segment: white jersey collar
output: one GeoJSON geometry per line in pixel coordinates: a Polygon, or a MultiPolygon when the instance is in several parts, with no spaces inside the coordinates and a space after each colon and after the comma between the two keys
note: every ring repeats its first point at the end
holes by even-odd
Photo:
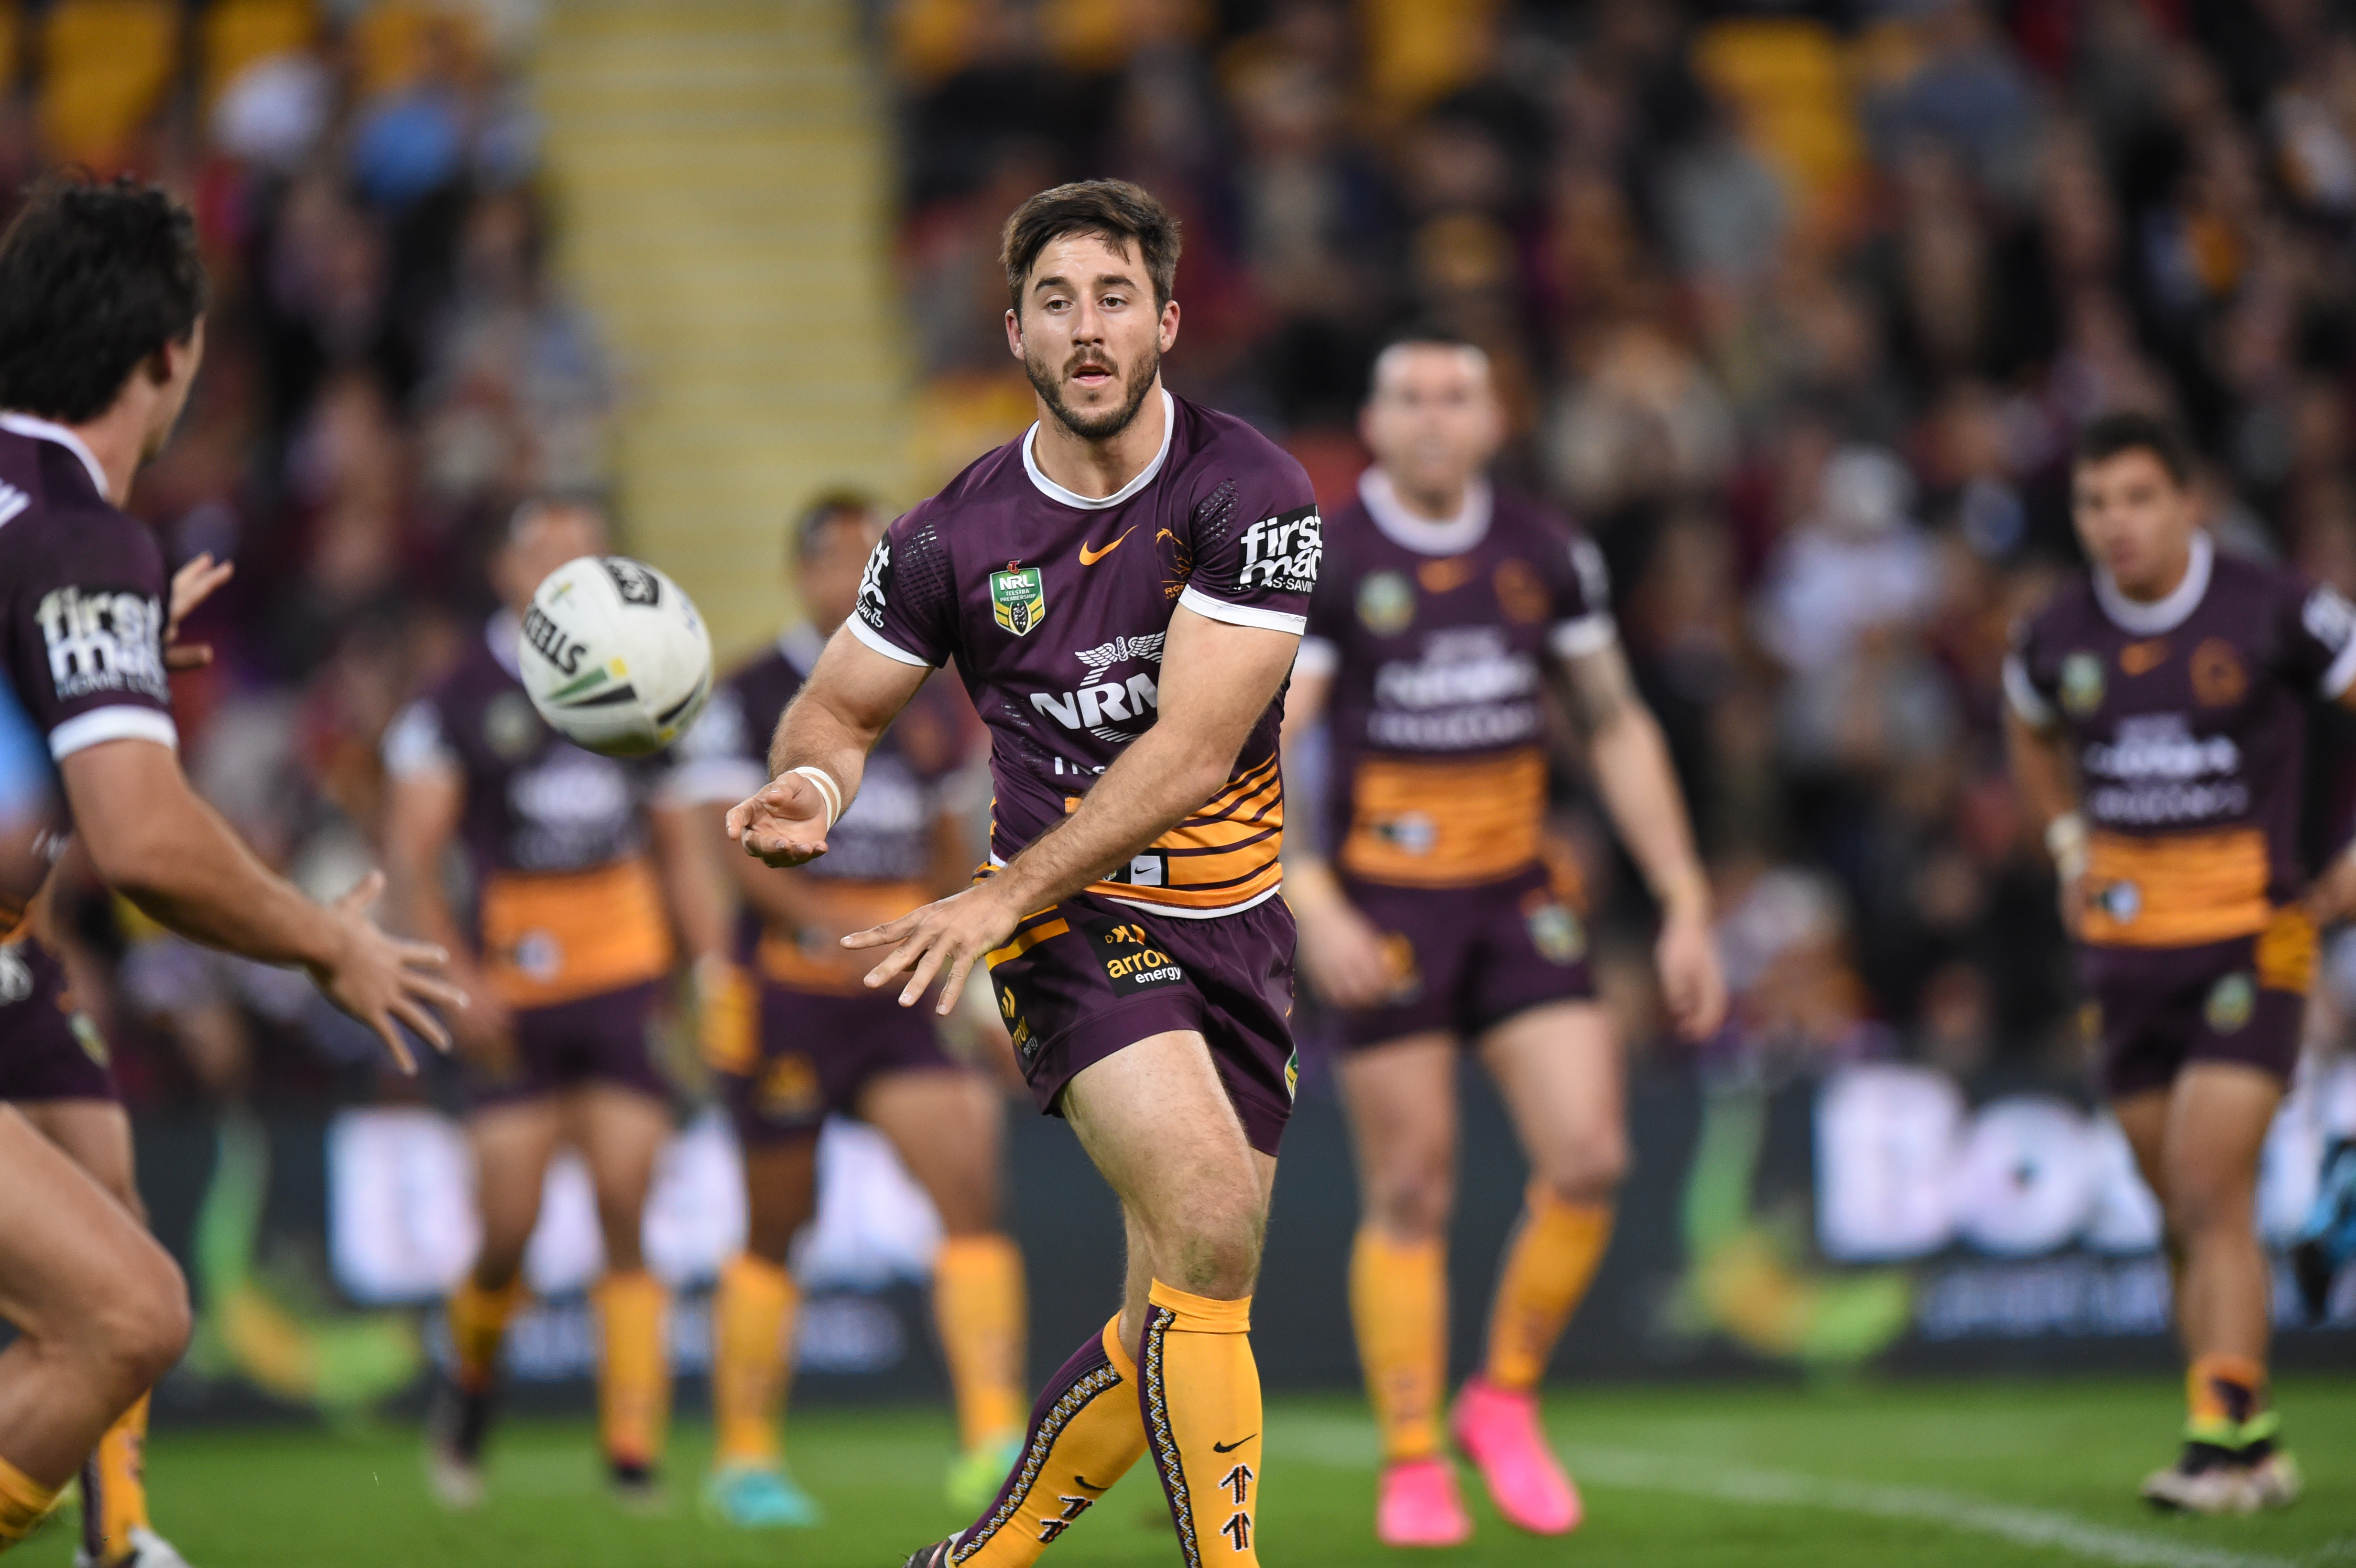
{"type": "Polygon", "coordinates": [[[1175,419],[1174,400],[1165,388],[1160,390],[1166,426],[1161,446],[1151,462],[1119,491],[1101,498],[1085,497],[1066,489],[1045,475],[1035,461],[1033,446],[1039,426],[1036,421],[1025,432],[1021,448],[1024,469],[1033,485],[1051,499],[1083,511],[1112,508],[1135,496],[1152,481],[1166,462],[1174,435],[1175,419]]]}
{"type": "Polygon", "coordinates": [[[2206,530],[2194,531],[2187,570],[2179,584],[2160,600],[2147,603],[2132,600],[2122,593],[2109,573],[2098,565],[2091,571],[2093,588],[2103,613],[2120,629],[2137,635],[2152,635],[2171,631],[2186,620],[2202,600],[2212,575],[2214,547],[2206,530]]]}
{"type": "Polygon", "coordinates": [[[48,441],[67,447],[84,465],[100,497],[112,505],[107,477],[103,468],[83,441],[69,427],[53,421],[17,412],[0,412],[0,428],[25,437],[48,441]]]}
{"type": "Polygon", "coordinates": [[[1427,555],[1444,557],[1462,553],[1482,542],[1491,524],[1494,495],[1486,477],[1476,475],[1467,482],[1462,507],[1451,519],[1433,520],[1415,515],[1402,502],[1389,475],[1377,465],[1364,470],[1358,481],[1359,496],[1379,530],[1399,546],[1427,555]]]}
{"type": "Polygon", "coordinates": [[[791,624],[776,638],[776,645],[783,657],[798,671],[806,677],[813,670],[826,645],[827,639],[819,635],[811,623],[805,619],[791,624]]]}
{"type": "Polygon", "coordinates": [[[485,644],[497,663],[512,677],[520,680],[520,620],[511,612],[502,607],[489,618],[485,629],[485,644]]]}

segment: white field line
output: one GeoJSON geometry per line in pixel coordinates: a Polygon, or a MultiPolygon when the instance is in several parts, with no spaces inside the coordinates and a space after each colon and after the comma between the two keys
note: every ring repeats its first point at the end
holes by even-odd
{"type": "Polygon", "coordinates": [[[1565,1457],[1580,1479],[1607,1487],[1668,1491],[1731,1502],[1815,1508],[1891,1519],[1940,1523],[1954,1530],[1999,1538],[2015,1543],[2055,1549],[2122,1568],[2298,1568],[2296,1560],[2224,1550],[2091,1523],[2065,1512],[2005,1504],[1925,1488],[1873,1485],[1784,1472],[1697,1466],[1670,1457],[1601,1449],[1567,1451],[1565,1457]]]}
{"type": "MultiPolygon", "coordinates": [[[[1562,1453],[1580,1481],[1605,1488],[1662,1491],[1731,1503],[1810,1508],[1945,1526],[1956,1531],[2070,1552],[2119,1568],[2297,1568],[2341,1561],[2340,1541],[2308,1558],[2297,1559],[2231,1551],[2091,1523],[2069,1513],[2016,1506],[1923,1488],[1875,1485],[1783,1472],[1718,1466],[1667,1456],[1577,1446],[1562,1453]]],[[[1372,1469],[1376,1453],[1372,1428],[1357,1422],[1321,1419],[1276,1424],[1266,1448],[1277,1460],[1334,1468],[1372,1469]]]]}

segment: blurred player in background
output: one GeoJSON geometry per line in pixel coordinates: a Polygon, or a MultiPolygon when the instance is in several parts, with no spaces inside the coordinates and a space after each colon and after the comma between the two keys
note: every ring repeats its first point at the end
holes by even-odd
{"type": "Polygon", "coordinates": [[[429,1470],[437,1494],[455,1507],[481,1499],[480,1453],[492,1408],[500,1339],[526,1293],[520,1271],[551,1161],[561,1143],[577,1147],[590,1168],[606,1270],[593,1294],[602,1332],[598,1376],[602,1444],[612,1487],[626,1502],[652,1501],[668,1416],[667,1295],[641,1254],[642,1216],[656,1157],[672,1130],[668,1087],[651,1054],[658,1011],[675,958],[674,924],[691,953],[721,951],[726,929],[707,877],[694,875],[687,815],[654,800],[664,763],[607,759],[563,741],[539,718],[518,677],[519,635],[536,587],[559,564],[609,549],[603,512],[584,500],[541,497],[516,508],[490,560],[491,581],[503,604],[454,667],[389,728],[382,751],[390,778],[385,841],[398,913],[408,928],[449,946],[472,1001],[452,1019],[466,1084],[483,1241],[474,1266],[447,1305],[455,1365],[429,1431],[429,1470]],[[445,856],[455,844],[471,874],[473,909],[462,919],[444,887],[445,856]]]}
{"type": "Polygon", "coordinates": [[[2243,1511],[2293,1501],[2301,1485],[2267,1395],[2271,1275],[2253,1220],[2260,1154],[2299,1051],[2302,1011],[2316,965],[2317,923],[2356,909],[2356,861],[2343,856],[2302,906],[2297,853],[2306,715],[2312,693],[2356,706],[2356,613],[2335,590],[2218,552],[2203,528],[2183,438],[2153,416],[2125,411],[2097,418],[2080,437],[2072,480],[2074,522],[2090,563],[2019,628],[2005,672],[2013,772],[2053,854],[2100,1059],[2101,1085],[2164,1212],[2179,1336],[2190,1358],[2187,1425],[2179,1463],[2147,1478],[2142,1494],[2157,1505],[2202,1512],[2243,1511]]]}
{"type": "Polygon", "coordinates": [[[1298,1074],[1290,1028],[1293,926],[1280,893],[1283,799],[1276,731],[1321,549],[1313,494],[1299,464],[1241,421],[1175,398],[1162,387],[1161,357],[1177,339],[1178,224],[1149,193],[1119,181],[1085,181],[1033,195],[1006,222],[1007,341],[1035,389],[1037,422],[894,524],[869,560],[855,608],[780,724],[768,757],[775,780],[728,817],[745,851],[789,867],[820,856],[888,724],[951,657],[992,735],[993,870],[965,891],[844,940],[881,958],[866,978],[913,1006],[938,978],[944,1015],[984,963],[1039,1108],[1066,1117],[1123,1204],[1130,1253],[1122,1310],[1052,1375],[998,1499],[967,1529],[913,1555],[916,1568],[1027,1565],[1150,1449],[1185,1563],[1257,1563],[1263,1411],[1248,1318],[1279,1146],[1298,1074]]]}
{"type": "Polygon", "coordinates": [[[1537,1385],[1605,1249],[1627,1157],[1621,1048],[1594,997],[1583,924],[1540,853],[1547,790],[1544,680],[1558,669],[1590,737],[1593,773],[1604,803],[1664,909],[1658,965],[1673,1022],[1690,1040],[1716,1030],[1726,1001],[1711,936],[1708,892],[1662,738],[1631,683],[1609,609],[1600,552],[1548,513],[1493,487],[1483,475],[1505,430],[1484,354],[1447,337],[1408,336],[1381,354],[1360,428],[1377,462],[1326,529],[1327,552],[1287,706],[1290,736],[1330,714],[1337,868],[1296,822],[1287,874],[1309,979],[1344,1016],[1340,1082],[1357,1150],[1365,1215],[1354,1249],[1350,1289],[1359,1348],[1385,1444],[1376,1534],[1391,1545],[1443,1545],[1464,1540],[1472,1527],[1440,1446],[1446,1361],[1445,1232],[1453,1205],[1458,1053],[1472,1044],[1498,1083],[1534,1172],[1495,1293],[1485,1363],[1457,1398],[1450,1426],[1511,1523],[1548,1535],[1577,1526],[1580,1502],[1539,1430],[1537,1385]]]}
{"type": "Polygon", "coordinates": [[[777,1426],[789,1378],[798,1287],[785,1265],[792,1238],[814,1215],[816,1136],[827,1114],[851,1115],[881,1130],[938,1211],[946,1235],[935,1263],[934,1309],[954,1389],[962,1448],[948,1487],[956,1506],[979,1511],[1009,1469],[1023,1432],[1025,1294],[1021,1252],[999,1226],[1001,1097],[992,1079],[947,1056],[930,1012],[902,1008],[860,983],[870,964],[839,939],[967,885],[977,854],[959,799],[977,750],[974,716],[950,682],[926,682],[876,743],[857,795],[829,835],[829,854],[799,869],[771,870],[725,841],[723,810],[766,784],[767,741],[833,634],[856,608],[863,567],[887,520],[865,496],[837,493],[808,507],[788,541],[807,615],[723,682],[697,727],[680,743],[669,791],[711,816],[712,839],[743,900],[757,1004],[707,1009],[706,1055],[722,1085],[746,1162],[747,1247],[723,1269],[714,1308],[713,1393],[719,1447],[707,1499],[721,1516],[744,1526],[814,1523],[819,1511],[781,1467],[777,1426]]]}
{"type": "Polygon", "coordinates": [[[432,975],[444,955],[426,944],[388,939],[365,918],[380,878],[324,908],[267,869],[191,788],[179,765],[167,673],[208,656],[174,642],[178,619],[227,575],[201,556],[167,585],[160,549],[145,528],[123,511],[136,469],[166,442],[202,361],[205,283],[191,216],[154,187],[59,180],[37,187],[0,242],[0,665],[55,763],[65,816],[24,818],[0,833],[0,1314],[20,1336],[0,1356],[0,1550],[24,1537],[78,1466],[85,1482],[81,1563],[169,1568],[182,1560],[148,1525],[141,1466],[149,1387],[176,1361],[190,1328],[186,1287],[171,1260],[142,1231],[130,1132],[97,1031],[73,1006],[59,960],[38,936],[48,869],[70,822],[101,880],[157,923],[191,939],[269,963],[304,966],[331,1000],[376,1029],[404,1068],[412,1065],[398,1027],[447,1041],[424,1002],[457,1003],[462,994],[432,975]]]}

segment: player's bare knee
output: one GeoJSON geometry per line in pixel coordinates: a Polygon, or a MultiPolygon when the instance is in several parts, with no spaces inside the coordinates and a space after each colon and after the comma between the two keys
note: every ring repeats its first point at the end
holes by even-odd
{"type": "Polygon", "coordinates": [[[1164,1282],[1183,1291],[1219,1298],[1231,1298],[1248,1294],[1258,1272],[1266,1221],[1256,1190],[1246,1192],[1213,1192],[1205,1194],[1178,1222],[1174,1233],[1157,1250],[1156,1273],[1164,1282]]]}
{"type": "Polygon", "coordinates": [[[1434,1239],[1443,1233],[1451,1216],[1454,1194],[1452,1179],[1444,1166],[1435,1163],[1379,1177],[1372,1185],[1367,1198],[1367,1217],[1372,1225],[1398,1242],[1413,1243],[1434,1239]]]}
{"type": "Polygon", "coordinates": [[[104,1300],[91,1303],[78,1323],[77,1338],[111,1398],[127,1403],[156,1383],[179,1360],[192,1333],[193,1320],[185,1278],[160,1248],[151,1252],[121,1275],[121,1288],[110,1291],[104,1300]]]}
{"type": "Polygon", "coordinates": [[[1537,1178],[1558,1200],[1573,1203],[1611,1202],[1625,1178],[1630,1165],[1630,1152],[1625,1134],[1616,1126],[1595,1130],[1548,1153],[1538,1164],[1537,1178]]]}

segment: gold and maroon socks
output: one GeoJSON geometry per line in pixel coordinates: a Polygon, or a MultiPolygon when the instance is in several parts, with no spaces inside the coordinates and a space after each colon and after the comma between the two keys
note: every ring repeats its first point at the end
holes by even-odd
{"type": "Polygon", "coordinates": [[[1033,1410],[1021,1454],[991,1507],[959,1536],[948,1559],[958,1568],[1026,1568],[1134,1464],[1146,1448],[1136,1393],[1138,1369],[1119,1340],[1118,1315],[1068,1359],[1048,1381],[1033,1410]]]}
{"type": "Polygon", "coordinates": [[[1138,1362],[1147,1443],[1168,1501],[1185,1568],[1199,1568],[1207,1559],[1228,1568],[1257,1568],[1256,1515],[1260,1487],[1262,1403],[1260,1384],[1248,1338],[1250,1297],[1223,1301],[1183,1293],[1156,1279],[1151,1286],[1138,1362]]]}

